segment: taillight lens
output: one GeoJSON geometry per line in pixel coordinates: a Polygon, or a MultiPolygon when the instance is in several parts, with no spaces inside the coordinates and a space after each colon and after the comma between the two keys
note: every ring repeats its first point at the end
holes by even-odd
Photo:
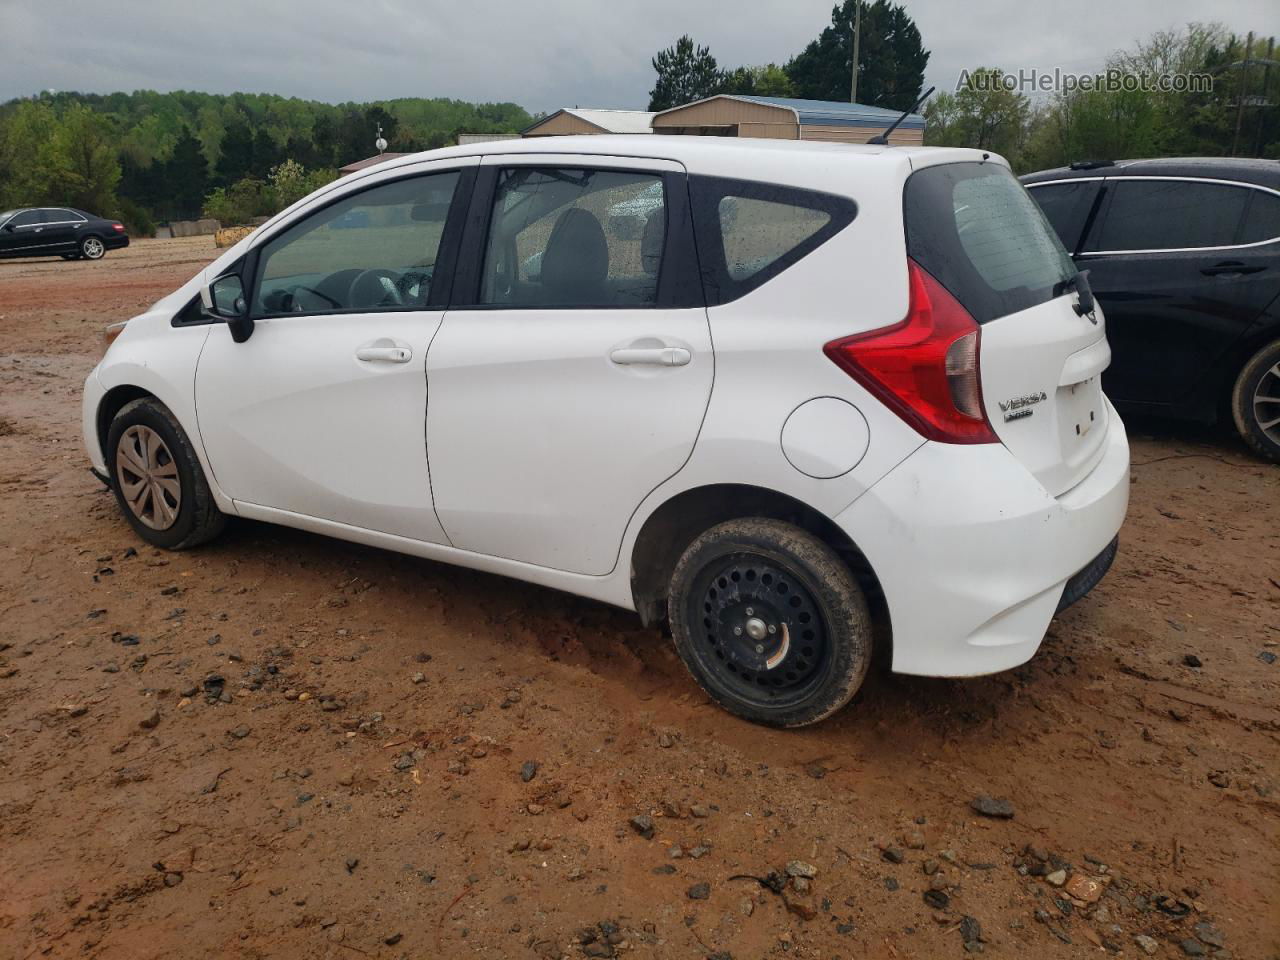
{"type": "Polygon", "coordinates": [[[825,345],[824,353],[926,438],[942,442],[969,444],[999,442],[985,415],[979,375],[980,328],[971,316],[940,283],[913,261],[908,260],[909,306],[906,318],[894,326],[833,341],[825,345]]]}
{"type": "Polygon", "coordinates": [[[112,228],[115,232],[122,233],[126,230],[121,223],[112,223],[112,228]]]}

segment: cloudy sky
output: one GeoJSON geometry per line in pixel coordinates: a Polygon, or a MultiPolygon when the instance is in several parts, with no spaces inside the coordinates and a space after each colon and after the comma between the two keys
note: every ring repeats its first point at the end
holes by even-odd
{"type": "MultiPolygon", "coordinates": [[[[0,101],[48,88],[100,92],[135,89],[269,92],[335,102],[417,96],[517,102],[535,112],[570,106],[644,108],[653,79],[650,56],[684,32],[710,47],[722,66],[786,61],[830,22],[832,0],[499,0],[104,0],[0,0],[0,101]]],[[[1070,4],[1045,0],[905,0],[932,54],[927,81],[951,89],[961,68],[978,64],[1086,71],[1098,68],[1108,52],[1153,32],[1199,19],[1217,19],[1236,31],[1280,31],[1275,0],[1221,0],[1207,8],[1202,0],[1078,0],[1070,4]]]]}

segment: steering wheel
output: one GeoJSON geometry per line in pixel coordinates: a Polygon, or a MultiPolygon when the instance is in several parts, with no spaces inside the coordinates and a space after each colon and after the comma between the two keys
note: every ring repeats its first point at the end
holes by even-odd
{"type": "Polygon", "coordinates": [[[317,298],[327,304],[328,308],[337,309],[342,306],[336,300],[319,290],[303,285],[296,285],[288,293],[289,309],[295,312],[306,312],[309,306],[298,296],[300,292],[317,298]]]}
{"type": "Polygon", "coordinates": [[[388,306],[404,306],[404,300],[400,285],[401,278],[399,274],[387,269],[376,268],[363,270],[353,278],[349,289],[347,301],[349,308],[388,306]]]}

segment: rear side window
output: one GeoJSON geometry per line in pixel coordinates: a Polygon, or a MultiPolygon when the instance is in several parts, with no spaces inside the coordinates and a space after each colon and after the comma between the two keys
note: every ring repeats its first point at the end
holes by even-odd
{"type": "Polygon", "coordinates": [[[909,176],[904,193],[904,213],[909,256],[943,285],[980,324],[1050,301],[1062,292],[1061,284],[1076,273],[1074,265],[1044,214],[1007,168],[996,164],[969,162],[926,167],[909,176]]]}
{"type": "Polygon", "coordinates": [[[1101,183],[1094,179],[1041,185],[1029,185],[1028,190],[1043,212],[1067,251],[1074,251],[1078,246],[1101,183]]]}
{"type": "Polygon", "coordinates": [[[696,235],[705,295],[708,306],[730,303],[773,278],[827,241],[856,217],[856,203],[850,198],[819,192],[758,182],[724,178],[692,177],[690,181],[696,235]]]}
{"type": "Polygon", "coordinates": [[[1242,187],[1185,180],[1146,180],[1117,178],[1109,181],[1110,198],[1097,229],[1092,232],[1086,250],[1096,252],[1183,249],[1234,245],[1251,189],[1242,187]]]}
{"type": "Polygon", "coordinates": [[[520,167],[500,171],[483,266],[480,303],[515,308],[641,308],[656,305],[667,223],[667,203],[661,174],[606,170],[520,167]]]}
{"type": "Polygon", "coordinates": [[[1259,243],[1280,238],[1280,195],[1260,190],[1250,190],[1250,197],[1239,241],[1241,243],[1259,243]]]}

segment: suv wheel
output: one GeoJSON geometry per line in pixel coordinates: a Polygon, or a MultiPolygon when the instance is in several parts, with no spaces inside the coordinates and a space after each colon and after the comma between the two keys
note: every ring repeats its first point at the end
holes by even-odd
{"type": "Polygon", "coordinates": [[[861,686],[871,659],[871,627],[865,597],[845,563],[824,542],[792,524],[768,519],[744,519],[725,522],[703,533],[687,548],[673,572],[668,598],[668,613],[676,649],[699,684],[720,706],[750,721],[778,727],[797,727],[818,722],[844,706],[861,686]]]}
{"type": "Polygon", "coordinates": [[[125,405],[110,423],[106,448],[107,465],[118,505],[134,530],[148,543],[175,551],[211,540],[224,528],[226,517],[217,508],[199,462],[183,429],[165,406],[153,398],[142,398],[125,405]]]}
{"type": "Polygon", "coordinates": [[[102,240],[95,236],[89,236],[82,239],[79,245],[80,255],[86,259],[93,260],[101,259],[104,256],[106,248],[102,240]]]}
{"type": "Polygon", "coordinates": [[[1274,462],[1280,462],[1280,340],[1276,340],[1262,348],[1245,366],[1237,380],[1232,395],[1232,413],[1238,431],[1247,444],[1261,456],[1274,462]]]}

